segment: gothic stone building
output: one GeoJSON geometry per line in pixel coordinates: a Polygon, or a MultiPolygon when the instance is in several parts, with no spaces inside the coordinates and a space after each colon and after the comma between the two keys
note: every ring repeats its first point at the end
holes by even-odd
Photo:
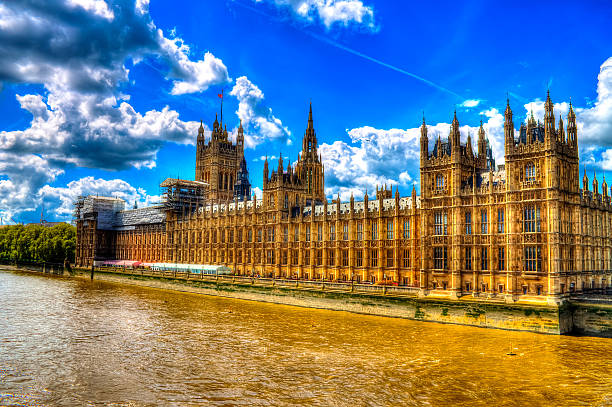
{"type": "Polygon", "coordinates": [[[390,280],[401,285],[419,287],[422,295],[494,297],[507,301],[527,300],[559,303],[571,293],[611,291],[612,284],[612,208],[605,178],[600,188],[595,175],[590,188],[586,172],[580,189],[576,118],[571,103],[566,126],[560,116],[557,125],[549,95],[546,100],[544,123],[536,122],[532,115],[516,132],[509,102],[505,111],[505,164],[496,168],[482,122],[474,151],[470,135],[462,145],[456,113],[447,141],[437,137],[430,152],[428,129],[424,119],[421,129],[420,197],[413,188],[411,196],[402,197],[383,186],[372,200],[366,193],[362,200],[328,201],[324,193],[324,168],[318,153],[311,108],[298,162],[285,164],[281,156],[276,169],[270,172],[267,159],[264,166],[262,199],[251,198],[243,146],[243,130],[240,126],[235,144],[228,140],[227,131],[215,122],[209,143],[205,146],[202,126],[197,138],[196,181],[166,180],[162,186],[167,190],[163,205],[126,211],[122,200],[89,196],[76,202],[77,264],[90,265],[94,260],[107,259],[226,265],[239,275],[377,283],[390,280]]]}

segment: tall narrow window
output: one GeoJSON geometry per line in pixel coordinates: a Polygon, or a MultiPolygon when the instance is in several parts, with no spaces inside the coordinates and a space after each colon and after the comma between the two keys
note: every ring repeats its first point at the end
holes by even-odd
{"type": "Polygon", "coordinates": [[[343,240],[345,240],[345,241],[349,239],[349,226],[347,222],[344,222],[343,225],[343,240]]]}
{"type": "Polygon", "coordinates": [[[435,247],[434,250],[434,268],[437,269],[446,269],[448,264],[447,249],[447,247],[435,247]]]}
{"type": "Polygon", "coordinates": [[[488,248],[484,247],[482,248],[481,249],[481,270],[488,270],[488,248]]]}
{"type": "Polygon", "coordinates": [[[334,266],[335,264],[335,251],[334,249],[330,249],[327,254],[328,254],[327,258],[328,262],[328,266],[334,266]]]}
{"type": "Polygon", "coordinates": [[[466,247],[465,250],[465,269],[468,270],[472,270],[472,248],[470,247],[466,247]]]}
{"type": "Polygon", "coordinates": [[[498,250],[498,270],[500,271],[504,271],[505,269],[505,248],[501,247],[498,250]]]}
{"type": "Polygon", "coordinates": [[[504,209],[498,209],[498,223],[497,232],[500,233],[504,233],[504,209]]]}
{"type": "Polygon", "coordinates": [[[318,241],[322,241],[323,239],[322,225],[320,224],[319,223],[317,230],[317,239],[318,241]]]}
{"type": "Polygon", "coordinates": [[[488,215],[486,210],[482,210],[481,213],[481,234],[488,234],[488,215]]]}
{"type": "Polygon", "coordinates": [[[525,207],[523,213],[523,228],[524,232],[529,233],[540,232],[540,208],[534,205],[530,205],[525,207]]]}
{"type": "Polygon", "coordinates": [[[434,214],[434,235],[447,235],[448,231],[448,217],[446,212],[436,211],[434,214]]]}
{"type": "Polygon", "coordinates": [[[531,163],[530,163],[525,166],[525,180],[528,181],[535,181],[536,177],[536,169],[535,164],[531,163]]]}
{"type": "Polygon", "coordinates": [[[468,210],[465,214],[465,231],[466,235],[471,235],[472,233],[472,213],[469,211],[468,210]]]}
{"type": "Polygon", "coordinates": [[[387,263],[386,266],[389,267],[393,267],[394,265],[394,253],[393,249],[388,249],[386,252],[387,263]]]}
{"type": "Polygon", "coordinates": [[[294,241],[297,242],[299,241],[299,226],[297,225],[295,226],[294,227],[294,241]]]}
{"type": "Polygon", "coordinates": [[[444,189],[445,181],[444,176],[440,174],[439,173],[436,177],[436,190],[442,190],[444,189]]]}
{"type": "Polygon", "coordinates": [[[286,226],[284,227],[283,228],[283,242],[288,242],[288,227],[286,226]]]}
{"type": "Polygon", "coordinates": [[[371,223],[371,239],[374,240],[378,239],[378,224],[376,220],[373,220],[371,223]]]}
{"type": "Polygon", "coordinates": [[[284,209],[288,209],[289,204],[289,200],[288,195],[289,194],[285,193],[284,202],[284,209]]]}
{"type": "Polygon", "coordinates": [[[390,220],[388,221],[387,222],[387,240],[392,240],[393,238],[393,222],[394,221],[390,220]]]}
{"type": "Polygon", "coordinates": [[[311,240],[310,227],[308,224],[306,227],[306,234],[305,232],[306,236],[305,237],[307,242],[309,242],[311,240]]]}
{"type": "Polygon", "coordinates": [[[335,227],[335,224],[331,224],[330,226],[329,233],[330,231],[329,240],[332,241],[336,239],[335,227]]]}
{"type": "Polygon", "coordinates": [[[524,248],[524,271],[535,271],[537,272],[541,271],[541,266],[542,262],[541,257],[541,250],[540,246],[528,246],[524,248]]]}
{"type": "Polygon", "coordinates": [[[363,223],[359,222],[358,224],[357,222],[357,240],[359,241],[363,240],[363,223]]]}
{"type": "Polygon", "coordinates": [[[356,249],[356,267],[362,267],[363,265],[363,251],[360,249],[356,249]]]}
{"type": "Polygon", "coordinates": [[[402,264],[404,268],[409,268],[410,266],[410,250],[405,249],[401,252],[403,252],[403,260],[402,264]]]}
{"type": "Polygon", "coordinates": [[[370,267],[378,267],[378,250],[376,249],[372,249],[370,253],[370,267]]]}
{"type": "Polygon", "coordinates": [[[403,239],[410,239],[410,220],[405,220],[403,223],[403,239]]]}

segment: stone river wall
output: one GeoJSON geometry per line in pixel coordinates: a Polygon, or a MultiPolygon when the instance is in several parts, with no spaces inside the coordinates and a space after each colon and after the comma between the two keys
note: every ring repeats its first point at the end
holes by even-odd
{"type": "MultiPolygon", "coordinates": [[[[396,293],[391,286],[383,291],[362,292],[355,289],[350,291],[332,283],[315,283],[241,278],[207,276],[206,278],[170,275],[162,276],[133,272],[96,271],[94,279],[98,280],[170,290],[304,307],[315,308],[434,322],[552,334],[573,334],[612,337],[612,302],[609,298],[598,303],[576,302],[567,302],[559,307],[549,305],[509,303],[463,297],[458,300],[417,296],[416,292],[396,293]]],[[[77,270],[71,275],[76,278],[90,279],[90,270],[77,270]]]]}

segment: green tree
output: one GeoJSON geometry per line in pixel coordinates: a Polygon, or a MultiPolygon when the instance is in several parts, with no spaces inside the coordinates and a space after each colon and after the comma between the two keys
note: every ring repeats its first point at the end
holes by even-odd
{"type": "Polygon", "coordinates": [[[9,261],[28,261],[62,263],[67,258],[73,263],[74,261],[76,242],[76,227],[65,223],[50,227],[35,224],[27,225],[12,225],[0,229],[0,260],[9,261]]]}

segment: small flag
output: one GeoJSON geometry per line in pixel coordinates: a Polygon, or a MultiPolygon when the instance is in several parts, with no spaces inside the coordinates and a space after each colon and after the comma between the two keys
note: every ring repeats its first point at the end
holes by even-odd
{"type": "Polygon", "coordinates": [[[223,94],[221,93],[222,94],[218,94],[219,99],[220,98],[223,98],[223,94]]]}

